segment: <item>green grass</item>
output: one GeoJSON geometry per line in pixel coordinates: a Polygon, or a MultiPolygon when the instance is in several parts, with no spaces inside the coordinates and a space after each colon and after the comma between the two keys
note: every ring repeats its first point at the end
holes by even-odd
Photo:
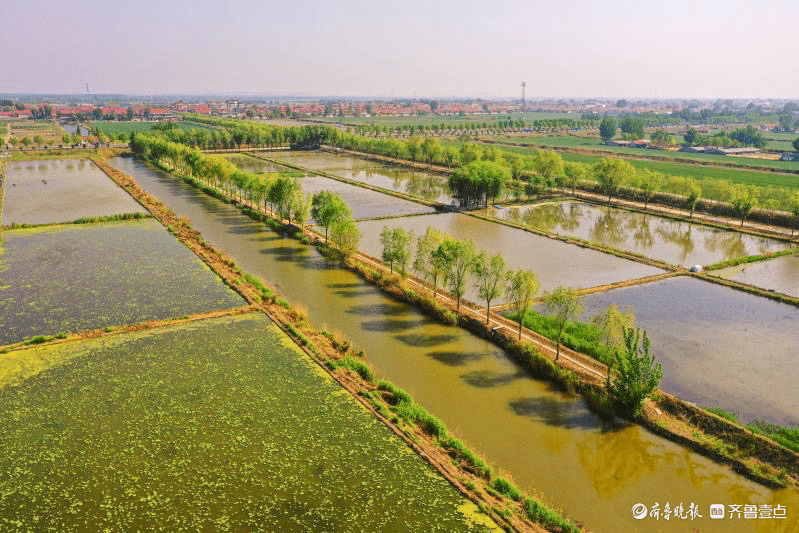
{"type": "MultiPolygon", "coordinates": [[[[602,362],[607,364],[609,360],[609,355],[606,348],[601,343],[601,332],[597,327],[589,323],[573,322],[567,322],[562,335],[561,344],[576,351],[586,354],[602,362]]],[[[529,309],[522,322],[526,327],[552,340],[557,338],[557,327],[555,319],[551,317],[529,309]]],[[[515,322],[517,318],[517,313],[511,312],[506,315],[515,322]]]]}
{"type": "MultiPolygon", "coordinates": [[[[746,428],[755,433],[763,435],[774,440],[792,451],[799,452],[799,426],[790,427],[773,424],[761,421],[756,421],[745,426],[746,428]]],[[[704,407],[705,410],[736,424],[743,425],[740,421],[737,414],[717,407],[704,407]]]]}

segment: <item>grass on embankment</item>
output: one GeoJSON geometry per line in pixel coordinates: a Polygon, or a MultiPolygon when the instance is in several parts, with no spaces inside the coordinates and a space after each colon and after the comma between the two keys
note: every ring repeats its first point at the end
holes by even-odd
{"type": "Polygon", "coordinates": [[[792,451],[799,452],[799,426],[789,427],[758,421],[748,424],[742,424],[736,414],[720,408],[712,407],[704,407],[704,409],[718,416],[736,424],[745,427],[751,431],[768,437],[776,441],[792,451]]]}
{"type": "MultiPolygon", "coordinates": [[[[54,225],[79,224],[91,224],[111,222],[137,220],[154,217],[148,212],[136,212],[132,213],[124,213],[120,214],[91,217],[83,217],[72,221],[66,222],[45,223],[41,224],[13,223],[2,228],[9,230],[31,228],[54,225]]],[[[2,201],[2,196],[0,193],[0,201],[2,201]]]]}

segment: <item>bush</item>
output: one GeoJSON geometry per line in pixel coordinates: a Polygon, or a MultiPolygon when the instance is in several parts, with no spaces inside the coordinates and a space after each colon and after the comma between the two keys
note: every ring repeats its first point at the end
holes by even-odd
{"type": "Polygon", "coordinates": [[[509,481],[499,476],[492,481],[490,486],[499,493],[510,498],[515,501],[521,501],[522,495],[518,488],[509,481]]]}
{"type": "Polygon", "coordinates": [[[338,366],[348,369],[356,373],[364,380],[368,382],[372,382],[376,379],[373,370],[368,365],[363,362],[358,360],[348,354],[347,356],[337,362],[338,366]]]}

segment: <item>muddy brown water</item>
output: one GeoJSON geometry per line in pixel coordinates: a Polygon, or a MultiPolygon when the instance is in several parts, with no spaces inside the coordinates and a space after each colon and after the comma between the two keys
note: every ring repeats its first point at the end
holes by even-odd
{"type": "Polygon", "coordinates": [[[228,252],[243,269],[276,284],[290,301],[306,306],[313,322],[344,333],[357,347],[363,348],[379,373],[405,389],[501,470],[510,474],[523,489],[541,491],[548,502],[556,504],[597,532],[686,532],[697,526],[703,531],[777,532],[799,527],[796,510],[799,504],[796,491],[766,489],[681,446],[651,434],[636,426],[607,423],[588,410],[582,401],[556,391],[549,383],[532,379],[495,346],[459,328],[444,326],[431,321],[412,307],[389,298],[354,274],[324,259],[314,249],[270,231],[232,207],[138,161],[122,158],[111,161],[180,215],[186,215],[207,240],[228,252]],[[710,503],[788,505],[787,521],[732,519],[719,529],[708,515],[710,503]],[[656,504],[698,504],[703,518],[670,521],[632,518],[631,509],[635,503],[656,504]]]}
{"type": "MultiPolygon", "coordinates": [[[[663,273],[661,269],[593,250],[569,244],[525,231],[460,213],[442,213],[401,219],[368,221],[359,223],[362,236],[360,249],[375,257],[380,257],[382,253],[380,234],[384,226],[401,227],[413,231],[416,236],[423,235],[428,227],[432,227],[459,239],[473,239],[478,250],[501,254],[510,269],[526,268],[537,272],[543,290],[550,290],[560,285],[578,288],[584,288],[663,273]]],[[[477,304],[480,300],[470,281],[466,297],[477,304]]],[[[502,303],[504,298],[498,298],[495,303],[502,303]]]]}
{"type": "Polygon", "coordinates": [[[2,224],[36,224],[68,222],[81,218],[138,212],[145,212],[144,208],[90,161],[83,159],[12,161],[7,164],[4,205],[2,212],[2,224]]]}
{"type": "Polygon", "coordinates": [[[759,419],[782,424],[799,424],[799,399],[795,394],[799,369],[796,345],[799,322],[799,308],[705,281],[687,277],[681,277],[584,296],[585,318],[613,304],[632,307],[636,316],[637,325],[645,329],[652,343],[652,351],[664,365],[664,375],[661,385],[665,390],[698,404],[736,412],[742,420],[749,422],[759,419]]]}
{"type": "Polygon", "coordinates": [[[705,265],[749,255],[759,255],[784,249],[791,245],[783,241],[751,235],[730,230],[718,229],[696,224],[616,208],[600,206],[582,202],[566,201],[527,206],[492,209],[491,216],[563,235],[573,236],[619,249],[636,253],[672,264],[688,267],[698,264],[705,265]]]}
{"type": "Polygon", "coordinates": [[[758,287],[792,296],[799,297],[799,254],[793,254],[755,263],[740,265],[713,272],[713,275],[749,284],[758,287]]]}

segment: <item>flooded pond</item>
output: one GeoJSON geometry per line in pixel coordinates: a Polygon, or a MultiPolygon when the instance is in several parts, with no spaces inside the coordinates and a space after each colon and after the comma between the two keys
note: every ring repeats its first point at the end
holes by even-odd
{"type": "Polygon", "coordinates": [[[686,276],[585,296],[583,300],[586,318],[610,304],[634,307],[637,325],[646,330],[652,343],[652,351],[664,365],[664,376],[660,387],[685,399],[704,406],[718,407],[737,413],[742,420],[749,422],[758,419],[784,424],[799,424],[799,398],[796,394],[796,377],[799,373],[799,361],[796,357],[799,308],[686,276]]]}
{"type": "Polygon", "coordinates": [[[711,274],[733,280],[796,297],[799,297],[799,254],[793,254],[755,263],[740,265],[717,271],[711,274]]]}
{"type": "Polygon", "coordinates": [[[492,216],[554,233],[576,237],[619,249],[636,253],[671,264],[689,267],[696,264],[707,265],[744,256],[766,254],[787,248],[789,244],[782,241],[726,230],[615,208],[604,207],[582,202],[568,201],[492,210],[492,216]]]}
{"type": "Polygon", "coordinates": [[[20,359],[42,361],[45,368],[23,370],[31,377],[0,390],[0,530],[17,523],[20,529],[63,531],[247,531],[488,531],[470,521],[482,515],[442,477],[308,359],[263,315],[244,316],[203,321],[187,325],[9,354],[20,359]]]}
{"type": "Polygon", "coordinates": [[[13,223],[40,224],[72,221],[80,218],[147,211],[89,160],[53,160],[10,161],[7,165],[4,204],[2,215],[2,225],[9,225],[13,223]]]}
{"type": "Polygon", "coordinates": [[[401,216],[425,213],[434,213],[435,209],[431,207],[346,183],[329,178],[318,176],[300,178],[303,194],[310,195],[323,191],[330,191],[339,195],[351,209],[354,219],[370,218],[392,216],[401,216]]]}
{"type": "MultiPolygon", "coordinates": [[[[75,124],[64,123],[66,124],[60,124],[66,133],[73,134],[78,132],[78,126],[75,124]]],[[[85,128],[80,128],[80,135],[89,135],[89,130],[85,128]]]]}
{"type": "MultiPolygon", "coordinates": [[[[769,490],[736,475],[732,470],[636,427],[608,424],[588,410],[583,401],[562,394],[547,383],[533,379],[511,361],[502,350],[464,330],[435,323],[411,307],[387,297],[375,287],[323,257],[312,248],[279,235],[240,213],[236,208],[204,194],[177,179],[133,159],[116,159],[111,163],[134,176],[139,183],[177,213],[188,217],[206,239],[229,253],[243,269],[275,284],[290,301],[306,306],[313,322],[344,333],[358,348],[362,348],[381,374],[405,389],[460,436],[487,457],[497,468],[508,472],[523,489],[542,491],[547,501],[563,508],[568,515],[585,522],[592,531],[610,533],[626,531],[684,533],[689,525],[682,521],[634,521],[629,511],[636,502],[701,504],[705,517],[696,526],[708,526],[707,506],[715,502],[787,505],[790,510],[799,506],[797,492],[769,490]]],[[[724,531],[775,532],[799,526],[796,513],[790,513],[787,525],[773,521],[742,521],[724,531]]]]}
{"type": "Polygon", "coordinates": [[[245,154],[219,154],[219,156],[228,160],[240,169],[251,172],[259,173],[283,172],[293,170],[286,167],[279,165],[245,154]]]}
{"type": "Polygon", "coordinates": [[[351,170],[367,168],[375,164],[360,158],[333,154],[329,152],[315,151],[305,151],[299,150],[297,151],[271,152],[266,155],[272,159],[314,170],[322,170],[326,171],[341,170],[351,170]]]}
{"type": "Polygon", "coordinates": [[[50,335],[178,316],[244,305],[244,300],[230,289],[203,263],[154,219],[133,222],[58,226],[21,230],[8,230],[3,233],[0,279],[0,344],[16,342],[33,335],[50,335]]]}
{"type": "MultiPolygon", "coordinates": [[[[381,257],[380,232],[384,226],[400,226],[412,231],[418,236],[423,234],[428,227],[433,227],[459,239],[473,239],[478,249],[501,254],[510,268],[525,268],[537,271],[543,290],[549,290],[561,285],[583,288],[658,274],[663,271],[656,268],[531,233],[459,213],[444,213],[407,218],[400,220],[369,221],[358,224],[362,234],[360,249],[375,257],[381,257]]],[[[476,290],[467,291],[466,297],[477,303],[476,290]]]]}

